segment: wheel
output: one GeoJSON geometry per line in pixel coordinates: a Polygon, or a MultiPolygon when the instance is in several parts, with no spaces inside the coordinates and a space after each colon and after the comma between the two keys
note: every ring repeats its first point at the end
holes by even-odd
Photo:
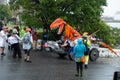
{"type": "Polygon", "coordinates": [[[99,53],[98,49],[94,48],[92,49],[91,50],[89,56],[91,61],[96,61],[99,57],[99,53]]]}

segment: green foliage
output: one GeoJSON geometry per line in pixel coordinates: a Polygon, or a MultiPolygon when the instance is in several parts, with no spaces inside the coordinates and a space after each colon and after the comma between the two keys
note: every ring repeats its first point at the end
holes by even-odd
{"type": "Polygon", "coordinates": [[[110,31],[113,39],[112,39],[114,42],[114,46],[116,44],[120,44],[120,28],[111,28],[111,30],[110,31]]]}
{"type": "Polygon", "coordinates": [[[10,19],[10,11],[6,5],[0,5],[0,20],[4,20],[6,17],[6,19],[10,19]]]}
{"type": "Polygon", "coordinates": [[[104,23],[106,22],[100,21],[99,23],[99,27],[98,28],[100,31],[98,33],[99,38],[103,40],[102,41],[107,43],[108,44],[112,45],[112,43],[114,43],[112,39],[112,35],[110,33],[110,27],[109,26],[104,23]]]}
{"type": "Polygon", "coordinates": [[[72,0],[10,0],[10,4],[11,8],[16,10],[21,8],[22,7],[23,12],[20,14],[22,19],[26,25],[32,26],[45,27],[47,26],[49,29],[50,24],[57,18],[59,17],[63,18],[66,22],[75,28],[81,33],[85,31],[89,32],[90,34],[94,32],[99,29],[100,30],[97,34],[103,41],[109,44],[113,43],[114,42],[111,37],[110,30],[110,28],[102,21],[101,20],[101,16],[103,11],[102,6],[106,6],[106,0],[72,0]]]}

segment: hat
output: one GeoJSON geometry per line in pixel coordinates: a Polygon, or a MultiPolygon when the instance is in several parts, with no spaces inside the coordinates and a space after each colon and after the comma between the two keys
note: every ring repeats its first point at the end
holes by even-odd
{"type": "Polygon", "coordinates": [[[17,34],[19,32],[15,29],[13,29],[12,33],[15,34],[17,34]]]}
{"type": "Polygon", "coordinates": [[[88,32],[84,32],[83,34],[88,35],[88,32]]]}
{"type": "Polygon", "coordinates": [[[26,32],[30,32],[32,30],[30,28],[26,28],[25,30],[26,32]]]}

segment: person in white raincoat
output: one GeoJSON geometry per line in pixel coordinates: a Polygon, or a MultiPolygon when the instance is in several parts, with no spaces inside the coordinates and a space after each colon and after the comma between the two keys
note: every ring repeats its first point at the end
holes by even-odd
{"type": "Polygon", "coordinates": [[[14,33],[9,37],[8,38],[8,44],[9,42],[12,46],[13,50],[13,57],[14,59],[18,57],[20,60],[22,58],[21,51],[19,44],[19,43],[21,40],[19,36],[16,34],[18,33],[16,29],[13,29],[12,33],[14,33]]]}
{"type": "Polygon", "coordinates": [[[25,32],[26,30],[26,32],[23,36],[21,40],[22,40],[22,44],[24,52],[25,52],[24,61],[28,62],[32,62],[30,60],[30,49],[32,48],[33,40],[31,33],[30,34],[31,29],[30,28],[26,28],[25,32]],[[29,39],[27,41],[26,43],[25,37],[26,38],[27,35],[29,39]]]}
{"type": "Polygon", "coordinates": [[[2,26],[2,30],[0,32],[0,48],[1,56],[5,56],[4,50],[7,37],[6,31],[7,29],[8,28],[4,26],[3,28],[2,26]]]}

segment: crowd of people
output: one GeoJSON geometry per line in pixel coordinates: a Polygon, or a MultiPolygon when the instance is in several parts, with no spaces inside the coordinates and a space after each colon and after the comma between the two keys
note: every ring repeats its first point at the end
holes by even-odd
{"type": "Polygon", "coordinates": [[[22,42],[22,48],[24,51],[24,61],[29,62],[31,62],[30,57],[30,50],[33,49],[31,48],[36,49],[38,37],[38,33],[34,29],[27,27],[24,28],[24,32],[22,36],[20,36],[20,31],[21,33],[19,26],[11,27],[9,27],[3,26],[1,31],[0,32],[0,48],[1,56],[5,56],[6,55],[4,50],[7,42],[8,46],[8,49],[12,49],[13,50],[13,54],[12,55],[14,59],[18,58],[20,59],[22,58],[22,54],[20,45],[22,42]]]}
{"type": "MultiPolygon", "coordinates": [[[[35,29],[33,29],[29,27],[25,27],[23,31],[20,31],[20,30],[19,26],[16,26],[12,28],[8,28],[5,26],[3,26],[1,31],[0,32],[0,48],[1,56],[5,56],[6,54],[4,52],[5,47],[6,43],[9,44],[8,47],[10,50],[12,46],[13,51],[13,55],[12,55],[14,59],[18,58],[20,59],[22,58],[22,54],[21,50],[22,52],[20,45],[22,42],[22,48],[24,52],[24,58],[23,58],[25,62],[29,62],[29,63],[31,62],[30,57],[30,53],[31,49],[35,50],[37,45],[38,36],[39,36],[35,29]],[[24,31],[23,35],[21,37],[20,33],[22,32],[24,31]]],[[[69,46],[68,50],[67,48],[68,54],[68,58],[69,56],[70,60],[74,60],[76,63],[76,68],[77,74],[75,74],[75,76],[79,76],[79,74],[82,78],[83,70],[83,64],[86,70],[88,68],[89,56],[89,48],[91,45],[90,40],[89,42],[88,36],[87,34],[83,34],[82,38],[77,38],[77,37],[75,34],[74,37],[76,37],[76,39],[73,41],[66,40],[61,46],[61,47],[65,47],[69,46]],[[85,56],[85,61],[80,60],[85,56]],[[71,56],[72,54],[72,58],[71,56]]],[[[42,40],[42,45],[47,42],[48,38],[48,34],[47,29],[43,29],[42,40]]],[[[42,46],[41,49],[42,51],[42,46]]]]}

